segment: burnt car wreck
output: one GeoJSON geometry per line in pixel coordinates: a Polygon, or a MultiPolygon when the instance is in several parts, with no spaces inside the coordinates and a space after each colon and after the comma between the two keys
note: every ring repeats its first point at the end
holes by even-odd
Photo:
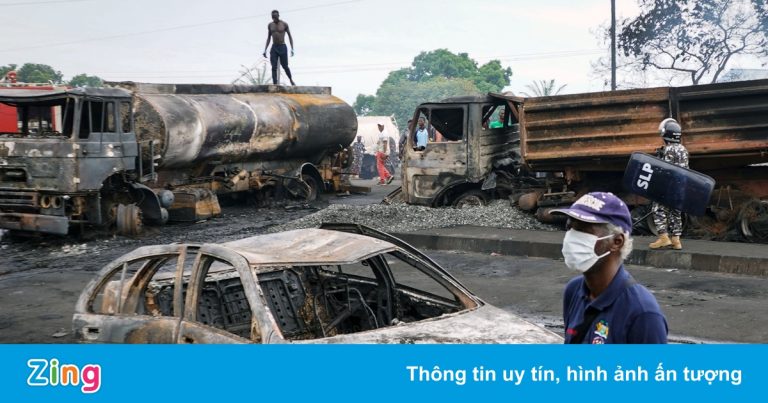
{"type": "Polygon", "coordinates": [[[552,332],[486,303],[469,291],[441,267],[413,247],[389,235],[355,224],[329,224],[320,229],[306,229],[253,237],[221,244],[149,246],[140,248],[110,263],[85,288],[76,306],[73,324],[75,333],[82,341],[90,343],[476,343],[559,343],[563,339],[552,332]]]}

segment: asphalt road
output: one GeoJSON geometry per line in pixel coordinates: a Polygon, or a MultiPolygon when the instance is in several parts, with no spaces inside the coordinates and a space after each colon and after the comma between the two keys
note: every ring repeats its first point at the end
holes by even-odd
{"type": "MultiPolygon", "coordinates": [[[[713,342],[768,343],[768,278],[685,270],[663,269],[632,265],[627,268],[636,279],[654,294],[667,318],[672,341],[680,342],[713,342]]],[[[434,260],[442,265],[472,291],[491,304],[517,313],[536,323],[543,324],[557,332],[562,332],[562,291],[568,280],[577,275],[565,267],[564,262],[548,259],[490,255],[474,253],[435,251],[426,251],[434,260]]]]}

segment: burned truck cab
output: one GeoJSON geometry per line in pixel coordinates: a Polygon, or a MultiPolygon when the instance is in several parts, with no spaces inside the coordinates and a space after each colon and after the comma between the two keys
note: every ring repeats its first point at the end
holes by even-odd
{"type": "Polygon", "coordinates": [[[413,122],[423,121],[427,136],[426,146],[420,148],[417,143],[418,122],[409,128],[403,163],[403,196],[407,203],[439,207],[447,206],[462,207],[484,204],[488,200],[499,196],[506,197],[505,192],[511,191],[520,164],[519,151],[520,134],[518,120],[521,98],[489,93],[487,96],[472,96],[452,98],[437,102],[420,104],[414,114],[413,122]],[[506,116],[500,122],[498,116],[506,116]]]}
{"type": "Polygon", "coordinates": [[[131,92],[113,88],[92,88],[35,90],[10,88],[0,88],[0,105],[4,112],[0,129],[0,229],[66,235],[72,225],[82,224],[99,225],[109,221],[114,212],[105,211],[101,202],[101,190],[111,177],[137,176],[138,147],[132,124],[131,92]]]}

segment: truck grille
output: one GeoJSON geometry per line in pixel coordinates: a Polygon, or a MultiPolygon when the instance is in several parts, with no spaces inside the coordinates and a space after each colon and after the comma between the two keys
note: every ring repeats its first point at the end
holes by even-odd
{"type": "Polygon", "coordinates": [[[37,207],[38,203],[38,198],[37,193],[33,192],[0,191],[0,207],[37,207]]]}

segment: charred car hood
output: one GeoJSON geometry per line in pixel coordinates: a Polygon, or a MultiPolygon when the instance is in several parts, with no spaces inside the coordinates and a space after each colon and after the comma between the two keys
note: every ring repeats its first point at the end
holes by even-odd
{"type": "Polygon", "coordinates": [[[484,305],[476,309],[447,315],[431,319],[410,323],[405,323],[382,329],[350,334],[342,335],[306,341],[312,343],[345,343],[398,344],[431,343],[491,344],[498,343],[523,344],[536,344],[563,343],[562,337],[544,328],[531,323],[515,315],[490,305],[484,305]]]}

